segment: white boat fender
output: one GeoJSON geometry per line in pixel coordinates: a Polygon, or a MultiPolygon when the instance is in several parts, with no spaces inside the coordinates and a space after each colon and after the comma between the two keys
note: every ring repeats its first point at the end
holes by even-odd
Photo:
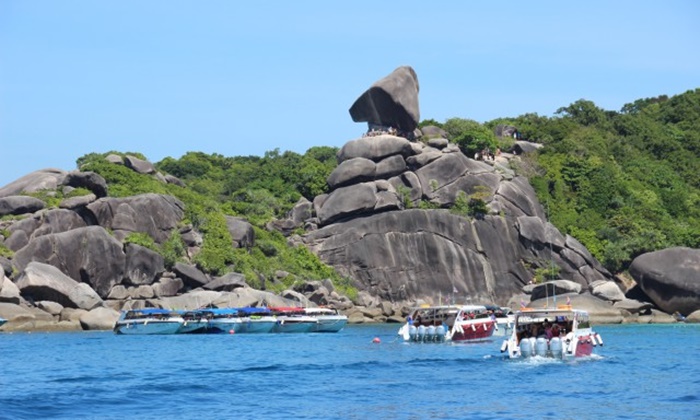
{"type": "Polygon", "coordinates": [[[485,331],[489,330],[488,329],[488,324],[486,323],[483,324],[484,330],[485,331]]]}
{"type": "Polygon", "coordinates": [[[475,324],[472,324],[471,327],[473,331],[476,331],[476,327],[475,324]]]}
{"type": "Polygon", "coordinates": [[[604,345],[602,338],[599,334],[595,333],[594,336],[598,343],[601,347],[604,345]]]}
{"type": "Polygon", "coordinates": [[[504,340],[504,341],[500,349],[501,353],[505,352],[508,348],[508,340],[504,340]]]}

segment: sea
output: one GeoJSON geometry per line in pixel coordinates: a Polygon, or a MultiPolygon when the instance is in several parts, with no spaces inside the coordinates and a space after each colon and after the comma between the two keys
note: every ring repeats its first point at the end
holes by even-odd
{"type": "Polygon", "coordinates": [[[509,361],[500,352],[502,338],[471,344],[404,343],[397,335],[398,324],[350,325],[338,333],[124,336],[106,332],[34,333],[0,333],[0,419],[468,419],[700,419],[700,324],[596,326],[605,343],[594,356],[569,362],[545,360],[509,361]]]}

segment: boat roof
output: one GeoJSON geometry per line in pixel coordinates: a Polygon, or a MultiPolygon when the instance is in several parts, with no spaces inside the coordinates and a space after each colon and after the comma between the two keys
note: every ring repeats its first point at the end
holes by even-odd
{"type": "Polygon", "coordinates": [[[173,311],[168,309],[156,308],[144,308],[140,309],[131,309],[126,312],[139,313],[146,315],[168,314],[175,312],[173,311]]]}
{"type": "Polygon", "coordinates": [[[415,311],[423,309],[455,309],[459,310],[468,311],[483,310],[487,308],[483,305],[423,305],[413,309],[415,311]]]}
{"type": "Polygon", "coordinates": [[[245,314],[258,314],[262,313],[267,314],[271,313],[270,309],[266,307],[239,307],[241,308],[237,308],[239,312],[243,312],[245,314]]]}
{"type": "Polygon", "coordinates": [[[198,311],[203,312],[207,312],[216,315],[223,315],[236,314],[240,313],[238,308],[205,308],[198,311]]]}
{"type": "Polygon", "coordinates": [[[314,307],[308,307],[310,308],[305,308],[305,312],[308,314],[335,314],[336,310],[330,308],[314,307]]]}
{"type": "Polygon", "coordinates": [[[568,305],[560,305],[555,308],[523,308],[515,313],[518,316],[544,316],[548,315],[555,316],[559,316],[573,314],[584,315],[588,315],[587,311],[579,309],[574,309],[568,305]]]}
{"type": "Polygon", "coordinates": [[[274,312],[303,312],[305,308],[299,307],[270,307],[269,309],[274,312]]]}

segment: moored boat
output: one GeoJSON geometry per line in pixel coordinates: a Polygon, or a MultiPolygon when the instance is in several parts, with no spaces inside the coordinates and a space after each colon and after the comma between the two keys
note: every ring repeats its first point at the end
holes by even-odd
{"type": "Polygon", "coordinates": [[[171,310],[155,308],[144,308],[142,309],[133,309],[122,312],[113,329],[116,334],[135,335],[160,334],[176,334],[184,323],[184,320],[181,315],[171,310]]]}
{"type": "Polygon", "coordinates": [[[267,333],[272,331],[276,324],[277,320],[269,309],[265,307],[241,307],[243,308],[238,308],[239,314],[242,318],[243,322],[241,332],[246,333],[267,333]]]}
{"type": "Polygon", "coordinates": [[[178,331],[179,334],[188,334],[205,333],[209,332],[210,326],[209,319],[210,321],[210,316],[207,312],[200,310],[194,310],[190,311],[176,311],[182,316],[184,321],[182,326],[178,331]]]}
{"type": "Polygon", "coordinates": [[[337,309],[322,307],[314,307],[316,308],[307,307],[304,311],[306,315],[316,318],[318,322],[312,327],[311,332],[337,332],[343,329],[348,321],[348,317],[339,313],[337,309]]]}
{"type": "Polygon", "coordinates": [[[496,327],[493,336],[506,337],[511,335],[514,322],[514,312],[508,307],[501,307],[493,305],[485,305],[489,313],[496,322],[496,327]]]}
{"type": "Polygon", "coordinates": [[[240,316],[238,308],[205,308],[198,311],[202,313],[209,319],[209,326],[207,330],[208,333],[228,333],[230,334],[243,332],[244,324],[244,319],[240,316]]]}
{"type": "Polygon", "coordinates": [[[8,323],[8,320],[1,317],[0,318],[0,327],[6,323],[7,321],[8,323]]]}
{"type": "Polygon", "coordinates": [[[271,307],[270,309],[276,318],[277,322],[271,332],[284,333],[302,333],[309,332],[318,324],[318,320],[311,316],[305,314],[304,308],[298,307],[271,307]]]}
{"type": "Polygon", "coordinates": [[[399,333],[405,341],[424,342],[442,342],[446,341],[463,342],[486,340],[490,339],[495,330],[496,322],[489,314],[485,306],[481,305],[442,305],[440,306],[424,306],[414,309],[408,317],[407,323],[400,328],[399,333]]]}
{"type": "Polygon", "coordinates": [[[604,345],[602,339],[598,333],[594,332],[590,324],[589,316],[586,311],[574,309],[569,305],[561,305],[554,308],[525,308],[515,313],[513,333],[502,343],[501,352],[507,352],[509,359],[521,359],[535,356],[565,360],[592,355],[595,347],[604,345]]]}

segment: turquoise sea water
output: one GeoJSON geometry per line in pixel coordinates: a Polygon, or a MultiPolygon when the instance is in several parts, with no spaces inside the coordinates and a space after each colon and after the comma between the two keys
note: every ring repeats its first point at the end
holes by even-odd
{"type": "Polygon", "coordinates": [[[349,326],[337,334],[117,336],[109,332],[57,333],[0,333],[0,419],[125,419],[276,418],[293,419],[513,419],[609,419],[700,419],[700,324],[597,326],[606,344],[594,357],[569,363],[540,361],[516,362],[504,360],[499,351],[501,340],[475,344],[405,344],[396,338],[397,324],[373,326],[349,326]],[[376,336],[382,343],[372,343],[376,336]]]}

